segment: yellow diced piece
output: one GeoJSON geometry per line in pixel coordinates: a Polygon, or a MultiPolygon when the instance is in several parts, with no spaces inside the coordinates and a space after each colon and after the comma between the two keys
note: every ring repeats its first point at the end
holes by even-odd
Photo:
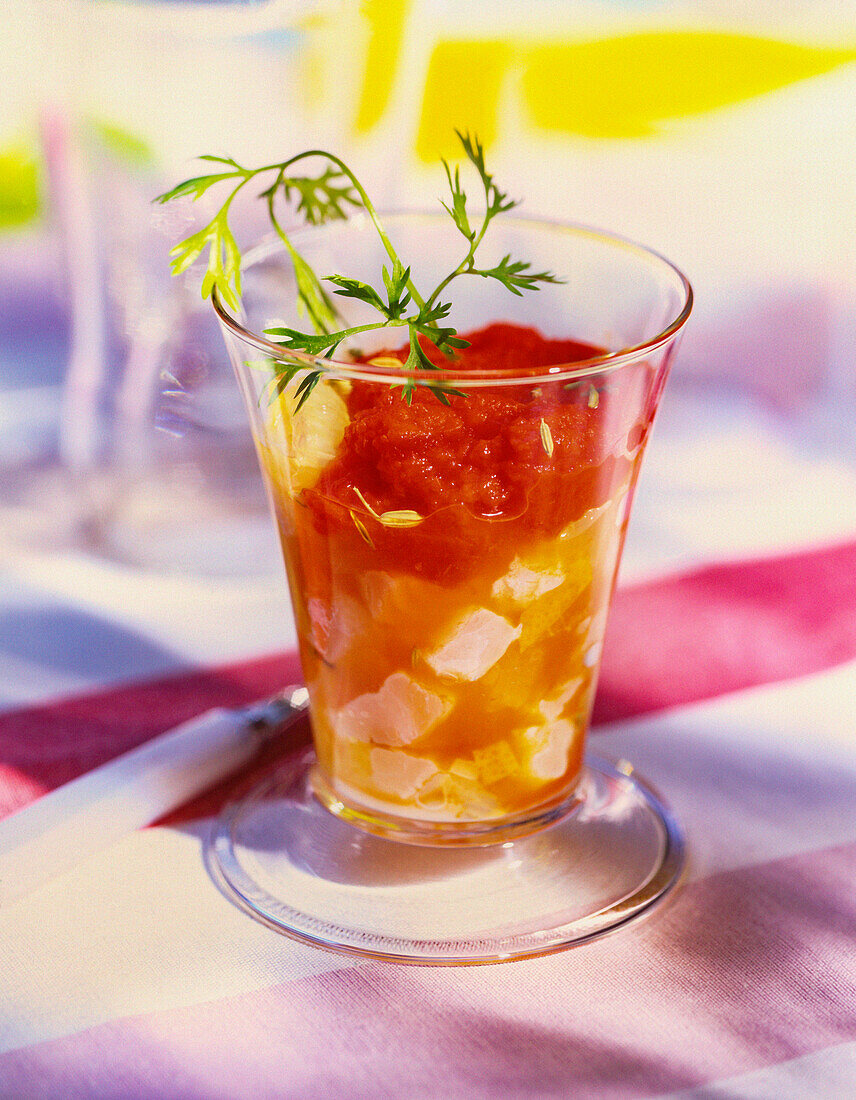
{"type": "Polygon", "coordinates": [[[474,763],[460,758],[456,758],[449,768],[449,773],[471,781],[477,780],[479,776],[478,770],[474,763]]]}
{"type": "Polygon", "coordinates": [[[290,385],[285,392],[271,403],[266,428],[266,464],[274,481],[283,481],[290,494],[296,496],[303,488],[312,488],[320,477],[323,470],[333,459],[341,443],[350,420],[347,403],[339,392],[331,384],[323,382],[314,388],[298,413],[295,409],[294,386],[290,385]]]}
{"type": "Polygon", "coordinates": [[[570,567],[566,567],[565,572],[565,582],[572,589],[578,593],[582,592],[591,582],[592,578],[592,565],[591,560],[587,557],[582,557],[575,560],[570,567]]]}
{"type": "Polygon", "coordinates": [[[503,740],[492,744],[483,749],[474,749],[473,758],[481,782],[487,786],[492,785],[513,774],[518,770],[518,762],[508,742],[503,740]]]}
{"type": "Polygon", "coordinates": [[[418,802],[428,809],[445,811],[449,815],[456,818],[461,816],[465,809],[466,803],[463,792],[459,789],[457,780],[449,774],[441,773],[428,782],[418,796],[418,802]]]}
{"type": "Polygon", "coordinates": [[[588,559],[582,558],[575,561],[565,569],[565,579],[562,585],[542,596],[524,609],[521,615],[521,622],[523,629],[519,647],[524,650],[558,629],[568,629],[571,624],[564,621],[568,611],[591,584],[593,577],[591,564],[588,559]]]}
{"type": "Polygon", "coordinates": [[[370,745],[366,743],[355,742],[332,736],[332,744],[333,762],[332,771],[335,778],[357,788],[363,788],[371,777],[371,769],[369,757],[370,745]]]}
{"type": "Polygon", "coordinates": [[[460,819],[474,819],[496,816],[501,808],[499,800],[476,781],[446,773],[442,773],[433,777],[424,786],[417,797],[418,803],[427,809],[435,812],[439,811],[450,817],[460,819]]]}

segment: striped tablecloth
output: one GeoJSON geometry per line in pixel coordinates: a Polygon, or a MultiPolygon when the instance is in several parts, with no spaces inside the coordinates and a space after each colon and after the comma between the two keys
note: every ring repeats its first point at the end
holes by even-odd
{"type": "MultiPolygon", "coordinates": [[[[672,903],[636,925],[574,951],[508,965],[457,969],[409,968],[342,957],[293,943],[245,917],[218,892],[203,868],[201,845],[212,814],[238,780],[228,782],[156,826],[132,835],[0,914],[0,1097],[98,1098],[471,1097],[846,1098],[856,1088],[856,471],[769,441],[758,468],[732,438],[707,465],[666,435],[653,448],[611,622],[592,738],[599,751],[628,759],[666,795],[686,827],[692,852],[689,878],[672,903]]],[[[169,580],[72,554],[9,552],[0,579],[0,814],[213,705],[233,705],[261,697],[296,675],[286,597],[277,581],[169,580]]]]}

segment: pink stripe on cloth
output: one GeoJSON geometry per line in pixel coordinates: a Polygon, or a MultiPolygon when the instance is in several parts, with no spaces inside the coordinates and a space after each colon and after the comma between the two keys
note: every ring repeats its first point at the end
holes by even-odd
{"type": "MultiPolygon", "coordinates": [[[[856,657],[856,542],[757,561],[734,562],[620,589],[615,598],[605,648],[594,722],[607,722],[818,671],[856,657]]],[[[0,817],[47,791],[213,706],[238,706],[271,693],[302,676],[295,652],[133,684],[0,715],[0,817]]],[[[215,811],[233,786],[231,779],[169,819],[170,823],[215,811]]]]}
{"type": "Polygon", "coordinates": [[[856,958],[851,935],[856,922],[856,843],[713,876],[690,884],[658,917],[591,944],[586,950],[506,966],[449,970],[400,968],[376,963],[343,969],[223,1000],[103,1024],[82,1033],[0,1056],[0,1095],[95,1100],[121,1097],[191,1099],[243,1097],[357,1098],[465,1096],[477,1100],[578,1096],[597,1098],[649,1097],[773,1065],[856,1038],[856,958]]]}
{"type": "Polygon", "coordinates": [[[622,588],[617,592],[608,626],[594,721],[604,723],[703,700],[742,689],[818,672],[856,658],[856,541],[772,558],[718,564],[689,573],[622,588]]]}
{"type": "Polygon", "coordinates": [[[126,685],[0,715],[0,818],[48,791],[165,731],[212,708],[241,706],[273,693],[290,683],[301,682],[302,676],[296,652],[202,670],[186,671],[159,679],[126,685]]]}

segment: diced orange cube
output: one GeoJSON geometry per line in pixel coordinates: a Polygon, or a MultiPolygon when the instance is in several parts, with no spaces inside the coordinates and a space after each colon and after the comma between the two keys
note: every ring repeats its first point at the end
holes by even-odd
{"type": "Polygon", "coordinates": [[[473,759],[478,772],[479,778],[484,785],[490,786],[513,774],[518,771],[518,762],[508,742],[504,740],[493,743],[485,748],[473,750],[473,759]]]}

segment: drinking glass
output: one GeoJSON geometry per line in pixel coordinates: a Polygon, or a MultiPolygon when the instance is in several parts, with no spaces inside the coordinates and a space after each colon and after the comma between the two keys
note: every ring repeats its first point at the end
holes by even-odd
{"type": "MultiPolygon", "coordinates": [[[[165,256],[170,243],[203,222],[205,206],[155,205],[151,199],[187,173],[188,157],[204,149],[220,151],[227,134],[230,154],[247,163],[266,163],[286,140],[344,147],[344,113],[327,107],[351,95],[353,44],[342,37],[342,0],[65,0],[56,19],[54,0],[22,0],[24,11],[6,23],[3,94],[0,98],[0,147],[31,132],[32,158],[44,183],[45,241],[1,240],[4,308],[0,331],[0,416],[5,421],[0,448],[0,540],[28,548],[66,548],[158,572],[226,577],[276,566],[276,551],[244,411],[211,313],[186,281],[171,279],[165,256]],[[267,537],[272,551],[253,560],[235,553],[243,541],[267,537]],[[269,103],[268,123],[259,128],[255,116],[259,102],[269,103]]],[[[23,177],[17,189],[25,206],[27,189],[23,177]]],[[[253,231],[238,219],[236,231],[253,231]]]]}
{"type": "MultiPolygon", "coordinates": [[[[244,397],[285,560],[310,707],[313,747],[277,768],[251,794],[226,809],[213,834],[210,861],[225,891],[258,919],[298,939],[337,950],[406,962],[451,963],[494,961],[545,953],[591,939],[651,909],[677,883],[684,860],[684,839],[666,804],[626,763],[608,764],[585,752],[608,610],[640,463],[678,339],[691,309],[691,286],[672,264],[644,247],[586,227],[512,219],[493,225],[483,247],[486,268],[511,255],[563,280],[515,297],[492,278],[458,278],[449,323],[487,353],[467,369],[445,360],[437,371],[404,372],[401,328],[367,332],[329,359],[284,350],[269,330],[304,327],[290,264],[277,240],[263,243],[248,256],[241,309],[232,313],[215,294],[214,305],[244,397]],[[314,372],[319,377],[303,407],[296,411],[295,389],[314,372]],[[276,384],[278,370],[299,368],[283,392],[276,384]]],[[[386,255],[370,220],[360,216],[296,234],[293,243],[319,274],[346,273],[376,285],[386,255]]],[[[448,218],[403,213],[383,219],[400,255],[417,258],[411,276],[420,288],[439,284],[460,246],[448,218]]],[[[342,298],[347,325],[368,322],[363,303],[342,298]]]]}

